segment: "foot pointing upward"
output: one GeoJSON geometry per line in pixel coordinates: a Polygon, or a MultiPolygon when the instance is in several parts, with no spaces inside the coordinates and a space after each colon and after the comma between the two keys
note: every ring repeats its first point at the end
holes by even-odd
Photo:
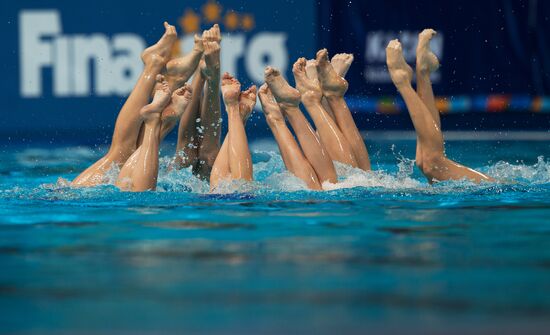
{"type": "Polygon", "coordinates": [[[435,55],[430,48],[430,42],[432,38],[436,35],[436,31],[432,29],[425,29],[419,34],[418,43],[416,51],[416,65],[417,71],[428,72],[432,72],[436,71],[439,67],[439,61],[435,55]]]}
{"type": "Polygon", "coordinates": [[[413,72],[411,67],[407,64],[403,56],[402,47],[399,41],[397,39],[390,41],[386,49],[386,60],[389,72],[394,85],[398,88],[404,85],[411,85],[412,77],[413,72]]]}
{"type": "Polygon", "coordinates": [[[177,39],[177,35],[175,27],[171,25],[164,21],[165,32],[158,42],[144,50],[141,56],[142,60],[145,64],[149,63],[154,55],[163,59],[164,63],[166,63],[170,57],[173,45],[177,39]]]}
{"type": "Polygon", "coordinates": [[[291,106],[299,106],[301,96],[299,91],[289,85],[287,81],[282,77],[280,72],[276,69],[269,66],[267,66],[264,73],[265,80],[270,90],[278,103],[281,104],[291,106]]]}
{"type": "Polygon", "coordinates": [[[341,53],[342,54],[337,54],[331,59],[331,63],[336,72],[339,76],[345,77],[354,59],[354,58],[353,54],[341,53]]]}
{"type": "Polygon", "coordinates": [[[327,98],[332,97],[343,97],[346,92],[348,88],[348,84],[346,80],[336,73],[328,58],[328,52],[326,49],[318,50],[316,57],[317,65],[317,71],[319,79],[320,84],[324,94],[327,98]]]}

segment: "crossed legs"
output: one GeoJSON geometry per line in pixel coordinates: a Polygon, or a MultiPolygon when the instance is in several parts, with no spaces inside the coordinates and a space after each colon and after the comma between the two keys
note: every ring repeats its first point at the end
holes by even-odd
{"type": "MultiPolygon", "coordinates": [[[[468,179],[475,182],[491,181],[491,178],[481,173],[452,161],[445,156],[444,147],[444,141],[439,122],[439,116],[433,116],[437,110],[433,101],[433,94],[429,78],[422,77],[419,89],[421,94],[417,93],[412,87],[412,70],[403,57],[401,45],[398,40],[391,40],[386,49],[387,63],[392,81],[403,98],[407,107],[417,134],[417,160],[420,155],[420,162],[419,167],[430,183],[437,181],[468,179]]],[[[429,72],[437,68],[438,64],[436,56],[429,50],[429,41],[435,32],[427,30],[420,34],[417,59],[417,71],[421,71],[421,75],[429,77],[429,72]]]]}

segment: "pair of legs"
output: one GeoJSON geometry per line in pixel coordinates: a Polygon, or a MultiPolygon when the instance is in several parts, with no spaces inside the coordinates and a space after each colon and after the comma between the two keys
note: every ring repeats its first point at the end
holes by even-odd
{"type": "Polygon", "coordinates": [[[241,86],[239,82],[227,73],[225,73],[222,80],[222,86],[221,88],[224,102],[228,116],[228,132],[225,138],[213,165],[212,171],[210,177],[210,184],[211,190],[214,190],[222,180],[241,180],[251,181],[253,178],[252,161],[247,139],[245,128],[246,122],[256,102],[256,89],[255,85],[243,92],[240,91],[241,86]]]}
{"type": "MultiPolygon", "coordinates": [[[[344,77],[352,63],[354,57],[350,54],[336,54],[329,63],[328,52],[325,48],[317,52],[316,59],[308,61],[305,65],[305,71],[301,70],[298,76],[296,70],[293,71],[296,79],[296,83],[299,90],[308,92],[321,90],[322,94],[320,101],[317,92],[306,101],[302,101],[309,111],[318,109],[320,104],[326,112],[327,116],[331,118],[345,140],[339,142],[345,152],[350,151],[354,161],[344,163],[363,169],[367,171],[371,169],[370,159],[363,139],[357,127],[345,100],[344,96],[348,88],[348,84],[344,77]]],[[[299,59],[295,67],[302,69],[304,66],[304,60],[299,59]]],[[[333,159],[338,160],[335,156],[333,159]]],[[[314,116],[311,117],[315,120],[314,116]]]]}
{"type": "Polygon", "coordinates": [[[439,113],[435,105],[432,87],[429,74],[439,68],[439,61],[430,49],[429,42],[436,33],[433,29],[427,29],[420,33],[417,49],[416,71],[417,77],[417,92],[413,89],[411,84],[413,71],[403,57],[401,45],[398,40],[391,40],[386,49],[387,63],[392,81],[403,98],[405,102],[414,125],[417,135],[416,163],[430,183],[437,181],[468,179],[478,183],[482,181],[491,181],[493,179],[481,173],[452,161],[445,156],[443,135],[441,131],[439,113]]]}
{"type": "MultiPolygon", "coordinates": [[[[338,148],[332,146],[333,142],[329,141],[325,144],[327,137],[337,138],[342,135],[334,132],[335,128],[327,124],[333,119],[327,120],[326,116],[315,115],[324,120],[314,119],[320,134],[320,138],[300,110],[299,105],[302,96],[299,91],[289,85],[281,75],[279,71],[268,66],[265,71],[265,77],[266,83],[260,89],[259,95],[263,111],[266,116],[266,120],[278,144],[285,165],[290,172],[304,181],[309,188],[318,190],[322,189],[322,183],[326,181],[333,183],[337,182],[336,172],[332,161],[330,149],[339,154],[338,148]],[[285,115],[295,132],[300,145],[296,141],[285,122],[285,115]]],[[[327,113],[323,111],[319,113],[327,113]]]]}
{"type": "MultiPolygon", "coordinates": [[[[107,154],[83,172],[73,180],[71,186],[84,187],[95,186],[107,182],[105,175],[114,164],[120,167],[127,162],[132,155],[136,152],[136,148],[140,146],[145,134],[145,127],[143,127],[143,118],[140,112],[149,101],[156,83],[157,76],[162,72],[166,72],[170,86],[174,89],[186,82],[197,66],[202,54],[202,44],[201,40],[196,40],[195,47],[192,52],[181,58],[169,60],[170,54],[177,37],[176,31],[174,27],[165,22],[165,33],[156,44],[146,49],[142,54],[142,59],[144,63],[144,69],[130,95],[119,113],[116,122],[111,146],[107,154]]],[[[167,112],[164,119],[162,132],[165,136],[175,125],[177,118],[171,113],[167,112]]]]}
{"type": "Polygon", "coordinates": [[[140,146],[128,160],[121,169],[116,185],[121,189],[127,191],[139,192],[156,189],[158,173],[159,153],[159,147],[161,142],[164,137],[168,133],[167,129],[173,127],[174,121],[178,119],[188,105],[191,98],[191,88],[186,84],[171,93],[169,84],[160,73],[157,77],[157,84],[152,102],[141,109],[140,114],[144,124],[142,142],[140,146]]]}
{"type": "Polygon", "coordinates": [[[106,182],[105,174],[111,169],[112,165],[122,166],[135,150],[139,135],[142,122],[142,119],[139,112],[149,101],[153,89],[156,82],[156,77],[164,68],[169,59],[171,49],[177,38],[176,31],[174,27],[165,22],[165,33],[156,44],[146,49],[142,54],[142,59],[144,63],[144,69],[130,95],[123,106],[118,115],[110,148],[107,154],[91,166],[84,171],[72,181],[71,186],[84,187],[95,186],[106,182]]]}
{"type": "Polygon", "coordinates": [[[220,150],[221,126],[220,87],[220,52],[221,32],[217,24],[210,29],[203,32],[202,38],[204,49],[204,56],[193,78],[192,87],[193,92],[191,101],[181,119],[179,128],[175,162],[175,168],[181,168],[192,166],[195,173],[205,179],[209,178],[215,160],[220,150]]]}

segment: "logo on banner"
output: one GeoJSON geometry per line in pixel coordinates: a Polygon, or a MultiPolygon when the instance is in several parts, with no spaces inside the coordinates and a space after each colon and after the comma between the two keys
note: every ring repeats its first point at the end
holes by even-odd
{"type": "MultiPolygon", "coordinates": [[[[19,14],[19,35],[20,93],[22,97],[28,98],[39,97],[48,92],[43,86],[51,87],[51,94],[56,97],[124,96],[130,93],[143,68],[140,55],[146,46],[145,40],[138,34],[125,33],[109,35],[98,33],[75,34],[69,35],[63,33],[60,10],[55,9],[39,10],[22,10],[19,14]],[[51,71],[52,83],[47,84],[44,75],[45,70],[51,71]]],[[[286,32],[276,32],[260,31],[250,34],[256,28],[254,15],[230,10],[224,10],[217,2],[210,1],[203,5],[201,16],[192,9],[186,9],[178,22],[185,35],[175,45],[173,56],[177,57],[193,47],[193,35],[215,23],[221,24],[226,34],[222,35],[221,69],[239,76],[240,62],[244,65],[244,75],[254,82],[263,82],[263,70],[268,64],[286,71],[288,66],[288,54],[286,46],[287,36],[286,32]]]]}
{"type": "MultiPolygon", "coordinates": [[[[386,67],[386,45],[393,39],[398,38],[402,45],[404,58],[411,65],[415,64],[416,60],[416,48],[418,40],[418,31],[401,31],[399,34],[392,31],[372,31],[367,34],[365,52],[365,66],[364,75],[367,82],[373,84],[388,84],[392,82],[386,67]]],[[[432,52],[441,60],[443,56],[443,47],[444,37],[440,32],[432,38],[431,45],[432,52]]],[[[431,81],[435,84],[441,81],[441,72],[437,71],[431,74],[431,81]]]]}

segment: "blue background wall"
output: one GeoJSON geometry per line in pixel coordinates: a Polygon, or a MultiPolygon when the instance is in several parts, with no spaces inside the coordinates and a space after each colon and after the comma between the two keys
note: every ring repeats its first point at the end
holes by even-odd
{"type": "MultiPolygon", "coordinates": [[[[354,52],[356,60],[349,73],[350,89],[348,99],[361,129],[411,129],[410,121],[387,76],[384,65],[384,47],[389,39],[399,37],[404,44],[408,60],[413,63],[416,34],[425,27],[431,27],[441,32],[433,43],[443,65],[434,78],[434,89],[441,98],[441,109],[448,114],[443,119],[445,129],[549,129],[550,100],[546,98],[550,87],[549,70],[550,4],[540,1],[508,1],[504,0],[440,2],[435,6],[433,2],[396,0],[390,1],[301,1],[279,0],[262,2],[223,1],[218,3],[206,1],[166,1],[161,4],[149,1],[46,1],[5,1],[0,4],[1,37],[5,44],[0,63],[4,77],[0,83],[0,97],[5,103],[1,110],[0,141],[8,143],[38,141],[97,143],[108,142],[117,113],[129,88],[127,79],[135,77],[138,55],[127,50],[155,42],[162,33],[162,21],[166,20],[176,25],[182,38],[218,22],[225,33],[223,51],[238,54],[232,64],[221,64],[234,72],[245,85],[262,82],[250,70],[250,64],[273,64],[284,58],[287,76],[294,60],[301,56],[312,57],[318,48],[327,47],[331,53],[354,52]],[[23,32],[41,31],[44,20],[21,22],[21,14],[32,10],[43,10],[42,14],[58,15],[61,32],[54,34],[45,34],[35,43],[43,43],[50,48],[46,55],[31,48],[23,56],[23,32]],[[34,98],[24,92],[37,83],[22,82],[24,68],[28,71],[32,62],[52,56],[52,64],[39,71],[41,88],[34,98]],[[107,43],[108,58],[87,43],[94,40],[107,43]],[[99,55],[97,59],[78,59],[95,50],[99,55]],[[254,41],[267,36],[265,41],[254,46],[254,41]],[[125,39],[125,47],[116,44],[125,39]]],[[[251,121],[248,132],[252,137],[269,134],[259,112],[251,121]]],[[[46,22],[45,29],[52,29],[51,23],[46,22]]],[[[181,48],[186,50],[186,43],[182,40],[181,48]]]]}

